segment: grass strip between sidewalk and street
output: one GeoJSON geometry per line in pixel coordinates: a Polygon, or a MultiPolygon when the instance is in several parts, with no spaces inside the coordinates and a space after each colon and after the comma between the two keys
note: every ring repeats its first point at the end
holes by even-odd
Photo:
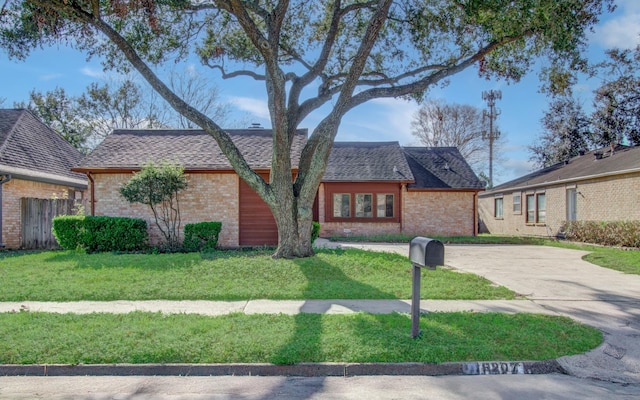
{"type": "MultiPolygon", "coordinates": [[[[210,253],[144,254],[117,254],[105,253],[89,254],[67,251],[55,251],[35,253],[0,253],[0,301],[76,301],[87,300],[100,301],[123,300],[217,300],[226,301],[255,299],[294,300],[329,299],[410,299],[412,292],[412,267],[407,257],[396,254],[372,252],[354,249],[336,250],[322,249],[313,257],[292,260],[272,259],[268,251],[218,251],[210,253]]],[[[421,293],[423,298],[454,300],[497,299],[514,299],[515,293],[474,274],[460,273],[443,268],[433,271],[423,270],[421,293]]]]}
{"type": "Polygon", "coordinates": [[[601,343],[602,335],[598,330],[578,323],[566,317],[526,314],[480,313],[430,313],[421,315],[422,335],[414,340],[410,334],[411,320],[408,314],[377,315],[361,313],[344,315],[300,314],[294,316],[284,315],[257,315],[233,314],[216,317],[180,314],[168,314],[136,312],[127,314],[55,314],[31,312],[0,313],[0,364],[83,364],[144,363],[256,363],[293,364],[305,362],[416,362],[431,363],[498,360],[505,361],[544,360],[586,352],[601,343]]]}

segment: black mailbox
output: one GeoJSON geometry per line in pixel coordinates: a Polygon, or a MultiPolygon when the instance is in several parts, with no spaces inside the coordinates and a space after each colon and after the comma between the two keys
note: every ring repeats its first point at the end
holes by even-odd
{"type": "Polygon", "coordinates": [[[416,237],[410,241],[410,248],[409,257],[412,263],[421,267],[427,267],[431,269],[435,269],[435,267],[444,265],[444,246],[439,240],[422,237],[416,237]]]}

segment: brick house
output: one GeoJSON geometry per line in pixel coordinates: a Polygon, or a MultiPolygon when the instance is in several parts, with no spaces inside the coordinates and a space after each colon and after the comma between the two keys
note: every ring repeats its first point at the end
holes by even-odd
{"type": "Polygon", "coordinates": [[[28,110],[20,109],[0,109],[0,243],[2,247],[17,248],[22,247],[22,237],[21,198],[37,198],[41,199],[62,198],[81,199],[88,185],[86,175],[70,171],[71,167],[78,164],[84,156],[54,131],[44,124],[28,110]]]}
{"type": "MultiPolygon", "coordinates": [[[[476,233],[476,199],[482,185],[456,148],[401,148],[397,142],[365,143],[347,143],[335,142],[314,208],[314,220],[321,222],[321,236],[353,234],[400,233],[419,234],[472,235],[476,233]]],[[[72,170],[86,174],[89,180],[89,207],[93,215],[107,215],[143,218],[148,221],[152,240],[159,238],[150,213],[144,205],[127,203],[117,190],[146,162],[163,160],[184,165],[190,186],[179,196],[183,224],[204,221],[221,221],[223,226],[218,245],[225,247],[277,244],[277,229],[269,208],[235,173],[213,139],[202,130],[117,130],[72,170]]],[[[270,170],[272,133],[266,129],[227,130],[236,145],[254,170],[266,177],[270,170]]],[[[301,128],[295,136],[292,148],[293,174],[298,170],[296,165],[307,138],[307,130],[301,128]]]]}
{"type": "Polygon", "coordinates": [[[545,168],[498,186],[479,195],[479,214],[481,231],[507,235],[555,236],[562,232],[565,221],[605,221],[640,220],[640,146],[632,147],[618,145],[614,149],[608,148],[595,150],[561,163],[545,168]]]}

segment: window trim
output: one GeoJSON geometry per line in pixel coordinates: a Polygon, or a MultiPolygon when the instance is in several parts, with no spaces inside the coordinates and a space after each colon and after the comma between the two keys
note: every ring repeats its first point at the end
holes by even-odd
{"type": "MultiPolygon", "coordinates": [[[[337,192],[332,194],[331,199],[331,208],[333,213],[332,214],[333,218],[338,219],[348,219],[352,218],[352,208],[351,193],[345,193],[337,192]],[[335,203],[337,195],[341,197],[341,205],[344,198],[344,196],[348,196],[349,202],[348,210],[349,214],[348,216],[342,216],[342,211],[340,216],[336,216],[335,212],[336,210],[335,203]]],[[[341,206],[340,211],[344,210],[341,206]]]]}
{"type": "Polygon", "coordinates": [[[330,223],[400,223],[402,211],[401,186],[399,183],[380,183],[358,182],[353,183],[343,182],[333,182],[331,183],[324,183],[324,194],[325,222],[330,223]],[[334,209],[333,198],[334,194],[348,194],[351,196],[350,217],[334,217],[334,209]],[[355,208],[355,196],[358,194],[368,194],[372,195],[372,212],[371,217],[356,217],[355,208]],[[378,217],[378,199],[379,195],[393,195],[393,217],[378,217]]]}
{"type": "Polygon", "coordinates": [[[526,204],[525,223],[528,225],[546,225],[546,219],[547,209],[546,205],[547,201],[546,196],[546,191],[538,191],[534,192],[526,193],[526,204]],[[540,209],[540,199],[542,196],[544,199],[544,209],[540,209]],[[530,210],[530,199],[534,199],[531,205],[533,206],[530,210]],[[530,217],[530,212],[532,214],[530,217]]]}
{"type": "Polygon", "coordinates": [[[365,219],[374,218],[374,202],[374,193],[361,193],[357,192],[354,196],[355,201],[354,202],[354,218],[359,219],[365,219]],[[358,200],[359,196],[363,198],[362,203],[363,210],[361,211],[358,210],[358,204],[359,206],[358,200]],[[369,209],[368,213],[371,215],[367,215],[366,206],[367,206],[366,199],[366,195],[370,197],[369,205],[369,209]],[[359,212],[364,215],[359,216],[358,214],[359,212]]]}
{"type": "Polygon", "coordinates": [[[521,191],[516,193],[512,193],[512,210],[513,214],[517,214],[518,215],[522,214],[522,195],[521,191]],[[516,198],[518,198],[518,202],[515,201],[516,198]],[[516,207],[517,204],[517,209],[516,207]]]}
{"type": "Polygon", "coordinates": [[[494,218],[497,219],[503,219],[504,217],[504,198],[501,196],[498,196],[494,197],[494,218]],[[500,204],[500,207],[498,207],[498,204],[500,204]]]}
{"type": "Polygon", "coordinates": [[[396,195],[392,193],[376,193],[376,205],[375,218],[387,220],[395,217],[397,213],[396,210],[396,195]],[[392,210],[391,216],[387,216],[387,196],[392,196],[392,210]],[[379,200],[380,196],[384,196],[384,211],[385,215],[380,217],[379,212],[380,204],[379,200]]]}

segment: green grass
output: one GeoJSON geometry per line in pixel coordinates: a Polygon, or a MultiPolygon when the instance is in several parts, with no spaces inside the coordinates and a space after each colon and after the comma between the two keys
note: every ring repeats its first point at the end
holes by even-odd
{"type": "Polygon", "coordinates": [[[547,245],[565,248],[588,251],[589,253],[583,257],[584,260],[600,266],[630,274],[640,275],[640,251],[636,250],[624,250],[616,248],[588,245],[566,242],[548,241],[547,245]]]}
{"type": "MultiPolygon", "coordinates": [[[[526,245],[543,245],[582,250],[591,252],[582,259],[597,265],[630,274],[640,275],[640,251],[599,246],[534,237],[502,236],[487,234],[483,234],[476,236],[463,236],[451,237],[429,236],[446,244],[503,244],[526,245]]],[[[374,242],[407,243],[416,235],[375,235],[369,236],[331,237],[332,241],[355,242],[374,242]]]]}
{"type": "MultiPolygon", "coordinates": [[[[156,299],[177,300],[312,299],[411,299],[412,266],[405,255],[370,252],[354,249],[341,250],[319,250],[315,257],[293,260],[274,260],[265,252],[227,252],[175,254],[87,254],[72,252],[2,253],[0,260],[0,301],[152,300],[156,299]]],[[[515,293],[503,287],[495,287],[487,280],[472,274],[463,274],[445,269],[433,271],[424,270],[421,291],[423,298],[436,299],[514,299],[515,293]]]]}
{"type": "Polygon", "coordinates": [[[217,317],[190,315],[170,315],[137,312],[123,315],[101,314],[76,315],[22,312],[0,314],[0,364],[59,364],[148,363],[258,363],[291,364],[305,362],[412,362],[436,363],[460,361],[521,360],[545,360],[589,351],[601,343],[602,333],[563,317],[525,314],[472,313],[432,313],[421,316],[422,336],[412,340],[410,315],[401,314],[375,315],[362,313],[345,315],[300,314],[295,316],[281,315],[254,315],[234,314],[217,317]]]}

